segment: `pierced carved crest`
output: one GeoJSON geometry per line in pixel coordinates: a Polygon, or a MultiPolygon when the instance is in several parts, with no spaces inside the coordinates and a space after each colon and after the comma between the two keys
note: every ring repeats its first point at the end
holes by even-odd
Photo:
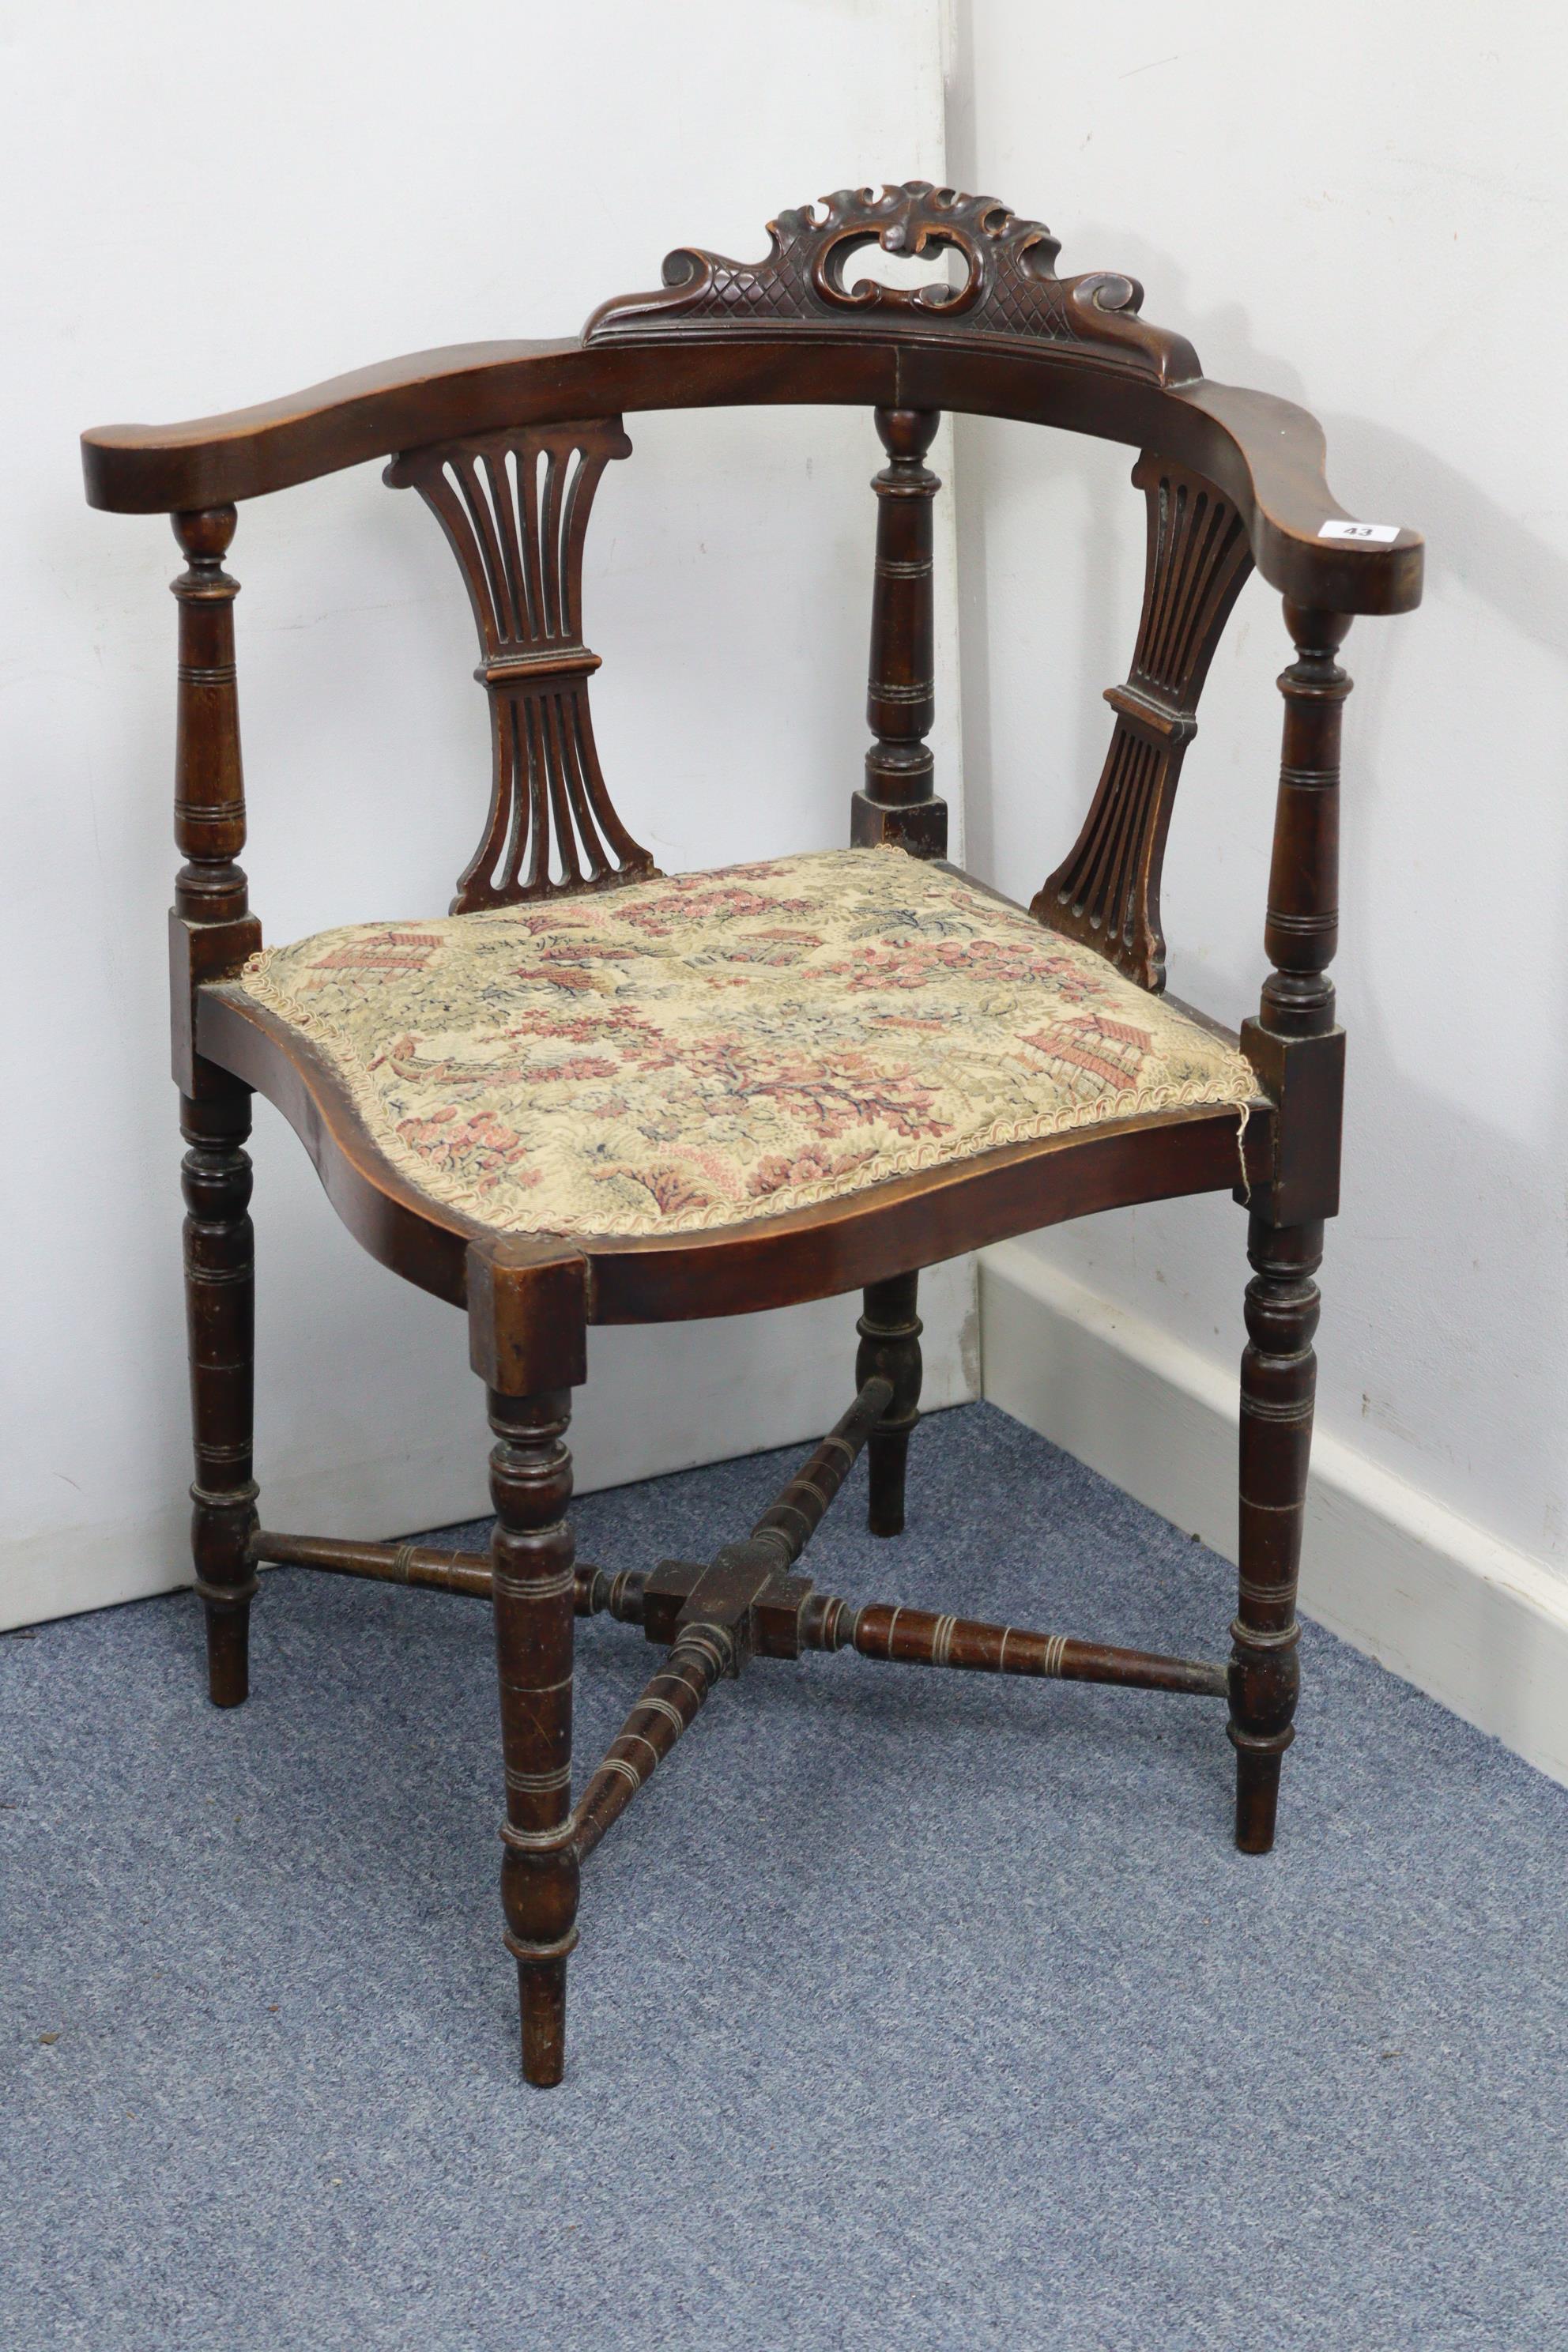
{"type": "Polygon", "coordinates": [[[770,252],[759,262],[746,265],[695,247],[679,247],[665,258],[660,290],[613,299],[592,314],[583,338],[590,345],[687,333],[770,339],[798,334],[867,331],[909,338],[1058,345],[1122,363],[1167,384],[1190,381],[1202,373],[1186,341],[1141,320],[1142,286],[1128,275],[1102,270],[1063,280],[1054,273],[1060,245],[1041,223],[1017,217],[1001,202],[913,180],[882,189],[841,189],[815,206],[782,212],[769,226],[770,252]],[[910,260],[953,251],[963,265],[959,283],[942,278],[913,287],[850,280],[848,264],[869,245],[910,260]]]}

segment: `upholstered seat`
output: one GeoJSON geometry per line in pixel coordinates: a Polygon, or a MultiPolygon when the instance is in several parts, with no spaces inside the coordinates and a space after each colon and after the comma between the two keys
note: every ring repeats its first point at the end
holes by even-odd
{"type": "Polygon", "coordinates": [[[713,1228],[797,1209],[1007,1145],[1164,1108],[1247,1102],[1258,1082],[1228,1041],[1123,977],[1092,950],[1062,938],[950,870],[891,847],[802,856],[418,922],[352,925],[257,955],[226,989],[302,1034],[334,1069],[379,1150],[418,1191],[500,1231],[630,1236],[713,1228]]]}

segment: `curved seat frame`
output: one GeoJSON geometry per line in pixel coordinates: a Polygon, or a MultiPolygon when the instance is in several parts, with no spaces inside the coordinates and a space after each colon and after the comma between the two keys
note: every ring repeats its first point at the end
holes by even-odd
{"type": "Polygon", "coordinates": [[[258,407],[171,427],[105,426],[83,436],[89,501],[121,512],[169,511],[189,562],[182,577],[176,836],[184,856],[172,919],[174,1071],[182,1093],[195,1441],[194,1549],[216,1703],[247,1696],[248,1613],[260,1562],[280,1559],[481,1593],[495,1610],[507,1777],[503,1902],[521,1991],[524,2074],[559,2081],[580,1864],[726,1672],[810,1646],[987,1671],[1072,1675],[1226,1697],[1237,1764],[1237,1843],[1267,1852],[1298,1692],[1294,1601],[1310,1431],[1321,1223],[1337,1210],[1342,1043],[1333,1006],[1340,711],[1350,683],[1334,657],[1353,616],[1409,611],[1421,597],[1420,537],[1351,519],[1327,488],[1321,428],[1289,403],[1205,381],[1185,340],[1144,322],[1136,281],[1109,271],[1062,280],[1048,232],[987,200],[914,181],[780,215],[757,264],[683,248],[668,257],[660,289],[602,305],[577,339],[466,346],[393,362],[258,407]],[[602,468],[630,453],[621,418],[640,409],[823,403],[870,406],[881,438],[865,784],[851,798],[851,839],[942,856],[946,812],[931,779],[931,440],[943,410],[1043,424],[1132,446],[1149,517],[1144,610],[1105,766],[1079,838],[1030,905],[1040,921],[1094,946],[1146,989],[1164,985],[1158,887],[1167,824],[1204,677],[1235,599],[1253,567],[1281,594],[1297,656],[1279,681],[1287,703],[1259,1013],[1239,1039],[1259,1079],[1238,1162],[1231,1108],[1158,1114],[1009,1148],[797,1213],[669,1238],[505,1239],[422,1195],[385,1165],[337,1078],[300,1036],[226,985],[260,942],[238,857],[245,837],[228,550],[239,502],[376,457],[431,507],[462,565],[476,618],[495,751],[490,814],[454,908],[616,887],[655,869],[614,812],[593,744],[580,601],[584,538],[602,468]],[[1229,1664],[1213,1666],[826,1600],[794,1571],[801,1549],[862,1445],[869,1447],[872,1528],[897,1533],[920,1386],[918,1270],[991,1241],[1136,1200],[1238,1187],[1253,1268],[1242,1374],[1240,1577],[1229,1664]],[[247,1140],[251,1089],[267,1094],[306,1143],[339,1215],[383,1264],[468,1312],[472,1359],[489,1391],[497,1527],[489,1562],[262,1531],[251,1460],[252,1278],[247,1140]],[[694,1318],[788,1303],[863,1288],[856,1404],[744,1543],[647,1577],[574,1568],[567,1522],[569,1391],[584,1378],[587,1324],[694,1318]],[[600,1608],[639,1624],[669,1653],[611,1752],[572,1802],[570,1703],[573,1616],[600,1608]],[[869,244],[906,257],[951,257],[957,274],[914,289],[855,279],[849,264],[869,244]]]}

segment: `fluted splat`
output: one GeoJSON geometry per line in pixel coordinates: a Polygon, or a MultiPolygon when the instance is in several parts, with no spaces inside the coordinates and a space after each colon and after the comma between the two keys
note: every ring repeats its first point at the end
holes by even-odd
{"type": "Polygon", "coordinates": [[[1108,689],[1105,698],[1117,714],[1111,743],[1090,810],[1074,848],[1033,901],[1031,912],[1052,928],[1091,944],[1141,984],[1157,992],[1164,984],[1164,942],[1160,925],[1160,885],[1164,846],[1183,758],[1195,730],[1195,709],[1215,646],[1252,563],[1247,535],[1234,507],[1211,483],[1170,462],[1145,452],[1131,477],[1147,497],[1148,535],[1144,600],[1131,668],[1127,685],[1108,689]]]}
{"type": "Polygon", "coordinates": [[[651,857],[625,830],[609,799],[595,751],[586,684],[600,660],[584,646],[580,614],[583,552],[592,500],[606,463],[631,452],[618,417],[513,429],[417,450],[396,458],[384,478],[395,487],[415,487],[437,516],[463,571],[484,654],[476,675],[489,693],[494,764],[491,800],[484,835],[458,883],[454,913],[610,884],[657,872],[651,857]]]}

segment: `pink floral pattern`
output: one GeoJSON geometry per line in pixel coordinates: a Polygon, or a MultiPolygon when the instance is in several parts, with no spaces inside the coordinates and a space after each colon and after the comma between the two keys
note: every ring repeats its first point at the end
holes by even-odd
{"type": "Polygon", "coordinates": [[[1230,1043],[1122,977],[1100,957],[943,869],[890,848],[834,852],[637,883],[612,891],[414,923],[351,926],[256,956],[231,989],[307,1035],[337,1071],[385,1158],[429,1197],[500,1230],[625,1236],[708,1228],[790,1211],[1005,1145],[1166,1108],[1246,1103],[1256,1088],[1251,1068],[1230,1043]]]}

